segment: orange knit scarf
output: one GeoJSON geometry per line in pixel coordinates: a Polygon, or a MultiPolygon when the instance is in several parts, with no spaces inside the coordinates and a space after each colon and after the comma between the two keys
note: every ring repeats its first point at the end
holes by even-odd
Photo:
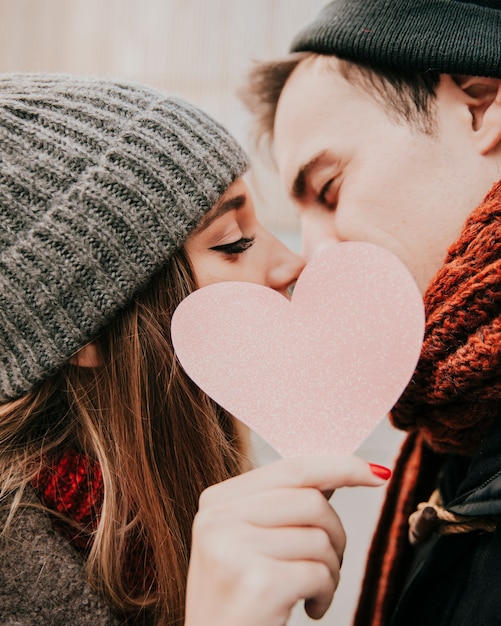
{"type": "Polygon", "coordinates": [[[420,501],[427,500],[434,488],[437,474],[446,453],[473,456],[485,433],[501,410],[501,182],[495,185],[479,207],[471,214],[457,242],[450,248],[444,265],[432,282],[425,295],[426,323],[425,336],[421,356],[413,378],[389,417],[396,427],[409,432],[398,458],[371,546],[354,626],[387,626],[403,586],[413,557],[408,538],[408,518],[420,501]]]}

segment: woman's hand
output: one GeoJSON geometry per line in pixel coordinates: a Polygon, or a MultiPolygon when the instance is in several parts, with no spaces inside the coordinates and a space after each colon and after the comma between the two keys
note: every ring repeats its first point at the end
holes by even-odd
{"type": "Polygon", "coordinates": [[[291,611],[298,600],[304,599],[306,611],[311,618],[320,618],[329,607],[339,580],[339,572],[346,539],[341,522],[324,494],[330,495],[337,487],[358,485],[375,486],[384,484],[385,467],[376,475],[368,463],[356,457],[321,456],[284,459],[251,471],[209,488],[201,495],[199,511],[194,521],[192,549],[187,585],[186,626],[282,626],[287,623],[291,611]]]}

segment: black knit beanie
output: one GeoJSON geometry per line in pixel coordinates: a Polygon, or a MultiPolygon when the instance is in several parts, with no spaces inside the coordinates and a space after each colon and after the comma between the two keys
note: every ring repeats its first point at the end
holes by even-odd
{"type": "Polygon", "coordinates": [[[330,54],[360,62],[402,71],[419,71],[436,70],[441,73],[496,77],[501,79],[501,0],[335,0],[324,8],[316,19],[296,36],[291,47],[291,51],[308,51],[324,54],[330,54]]]}
{"type": "Polygon", "coordinates": [[[58,368],[114,317],[170,258],[232,183],[246,171],[248,158],[230,134],[202,111],[181,100],[133,83],[51,74],[5,74],[0,78],[0,399],[16,398],[58,368]]]}

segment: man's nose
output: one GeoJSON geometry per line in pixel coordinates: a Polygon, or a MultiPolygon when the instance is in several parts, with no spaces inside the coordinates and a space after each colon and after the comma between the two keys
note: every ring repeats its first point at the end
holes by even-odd
{"type": "Polygon", "coordinates": [[[336,234],[333,222],[333,216],[315,211],[311,211],[301,217],[301,255],[308,261],[325,248],[339,242],[339,239],[336,234]]]}

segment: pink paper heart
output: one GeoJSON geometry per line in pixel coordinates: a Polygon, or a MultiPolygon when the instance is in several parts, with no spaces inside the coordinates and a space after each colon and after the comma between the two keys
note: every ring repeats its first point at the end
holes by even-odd
{"type": "Polygon", "coordinates": [[[315,453],[352,454],[393,406],[411,378],[419,357],[424,331],[424,313],[422,299],[412,276],[400,261],[384,249],[369,243],[345,242],[324,250],[307,265],[298,280],[291,301],[271,289],[251,283],[235,282],[218,283],[195,291],[180,304],[173,317],[171,330],[174,347],[182,366],[195,383],[218,403],[260,435],[282,456],[315,453]]]}

